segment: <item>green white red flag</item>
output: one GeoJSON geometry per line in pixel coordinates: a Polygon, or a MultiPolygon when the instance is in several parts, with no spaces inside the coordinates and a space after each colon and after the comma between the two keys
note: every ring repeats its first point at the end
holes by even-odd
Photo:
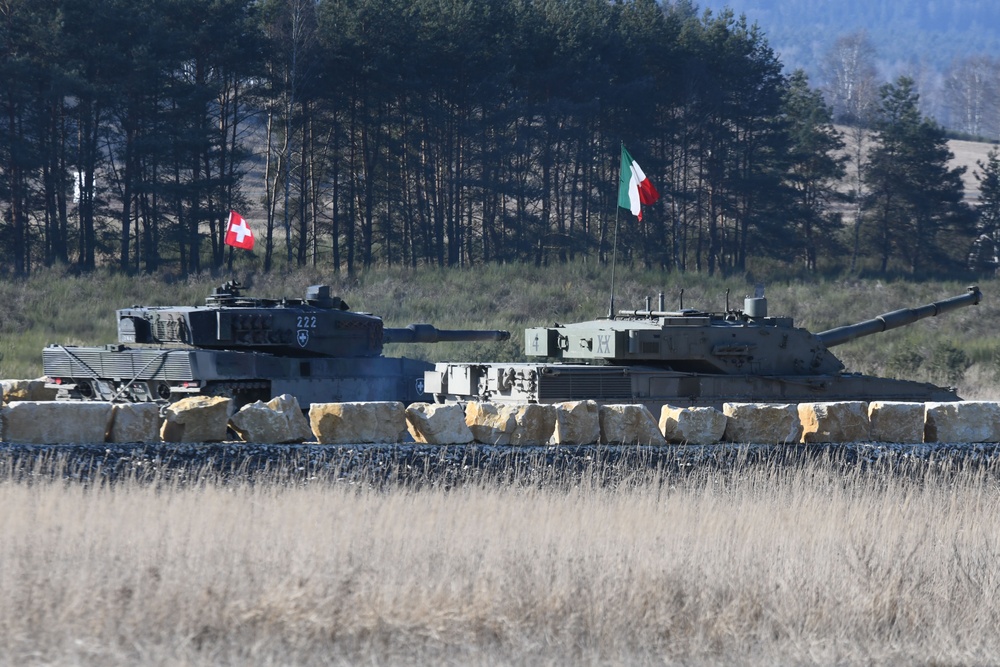
{"type": "Polygon", "coordinates": [[[650,205],[659,200],[659,194],[653,185],[622,144],[620,180],[618,199],[618,206],[629,209],[641,222],[642,218],[641,204],[650,205]]]}
{"type": "Polygon", "coordinates": [[[252,250],[254,246],[254,236],[248,225],[243,217],[235,211],[231,211],[228,223],[225,239],[225,244],[235,247],[248,250],[252,250]]]}

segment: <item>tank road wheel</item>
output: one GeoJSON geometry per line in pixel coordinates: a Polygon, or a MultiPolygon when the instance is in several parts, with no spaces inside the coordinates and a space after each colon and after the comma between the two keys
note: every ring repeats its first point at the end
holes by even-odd
{"type": "Polygon", "coordinates": [[[165,382],[145,381],[137,381],[130,384],[126,383],[117,383],[114,389],[119,401],[129,401],[135,403],[155,402],[160,403],[168,401],[170,393],[170,387],[165,382]]]}

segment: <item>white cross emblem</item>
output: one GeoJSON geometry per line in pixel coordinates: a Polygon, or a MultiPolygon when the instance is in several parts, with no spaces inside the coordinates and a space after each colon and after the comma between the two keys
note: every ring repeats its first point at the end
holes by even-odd
{"type": "Polygon", "coordinates": [[[251,232],[242,217],[237,224],[230,225],[230,232],[236,233],[236,243],[242,244],[247,236],[251,236],[251,232]]]}

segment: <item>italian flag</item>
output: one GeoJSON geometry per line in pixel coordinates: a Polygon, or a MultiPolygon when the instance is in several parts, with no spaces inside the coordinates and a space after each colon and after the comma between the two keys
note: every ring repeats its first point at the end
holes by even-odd
{"type": "Polygon", "coordinates": [[[622,144],[621,160],[620,183],[618,198],[618,206],[629,209],[641,222],[642,218],[641,204],[651,205],[658,200],[659,194],[653,185],[622,144]]]}

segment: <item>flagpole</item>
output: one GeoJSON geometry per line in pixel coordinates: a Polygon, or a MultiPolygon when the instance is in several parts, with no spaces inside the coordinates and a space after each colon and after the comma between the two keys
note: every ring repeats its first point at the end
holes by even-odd
{"type": "MultiPolygon", "coordinates": [[[[621,206],[619,201],[620,197],[621,179],[622,178],[621,171],[619,171],[619,177],[618,186],[615,191],[615,208],[616,212],[613,239],[611,288],[608,318],[614,320],[615,275],[617,251],[617,239],[619,223],[620,210],[621,206]]],[[[624,156],[624,141],[622,140],[620,144],[620,155],[624,156]]]]}
{"type": "Polygon", "coordinates": [[[608,319],[614,319],[615,276],[618,228],[620,211],[620,206],[618,206],[616,200],[616,211],[615,224],[613,238],[612,268],[611,283],[611,289],[608,319]]]}
{"type": "Polygon", "coordinates": [[[626,150],[622,140],[621,145],[621,167],[619,173],[619,180],[612,254],[611,292],[608,319],[614,319],[615,315],[614,303],[617,250],[617,239],[619,224],[620,208],[628,208],[642,222],[642,204],[652,205],[659,198],[659,194],[636,162],[626,150]]]}

